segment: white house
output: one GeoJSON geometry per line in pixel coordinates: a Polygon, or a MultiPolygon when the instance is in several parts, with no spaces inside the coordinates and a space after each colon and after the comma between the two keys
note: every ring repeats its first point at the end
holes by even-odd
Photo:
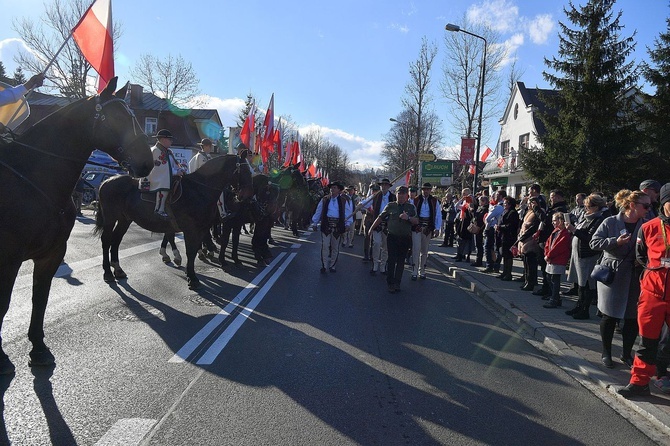
{"type": "Polygon", "coordinates": [[[526,188],[534,181],[526,176],[519,162],[519,154],[531,147],[541,146],[536,136],[544,134],[545,127],[536,114],[539,109],[544,111],[545,107],[538,98],[539,91],[546,95],[556,95],[556,90],[526,88],[523,82],[517,82],[505,109],[503,116],[500,120],[501,129],[496,151],[497,156],[490,157],[482,172],[482,177],[487,181],[491,191],[502,189],[510,196],[518,198],[526,194],[526,188]]]}

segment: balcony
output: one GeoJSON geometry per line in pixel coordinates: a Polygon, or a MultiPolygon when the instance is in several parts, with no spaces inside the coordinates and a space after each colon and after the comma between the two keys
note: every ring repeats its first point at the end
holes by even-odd
{"type": "Polygon", "coordinates": [[[488,177],[495,176],[499,176],[502,174],[512,174],[523,170],[523,168],[518,165],[518,154],[514,153],[509,155],[491,160],[487,162],[482,171],[482,174],[488,177]]]}

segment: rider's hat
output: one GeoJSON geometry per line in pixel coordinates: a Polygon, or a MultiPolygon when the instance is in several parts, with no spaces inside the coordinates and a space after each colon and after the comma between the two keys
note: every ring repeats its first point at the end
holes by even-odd
{"type": "Polygon", "coordinates": [[[157,134],[152,137],[159,138],[167,138],[172,139],[174,138],[170,131],[166,129],[161,129],[161,130],[157,132],[157,134]]]}
{"type": "Polygon", "coordinates": [[[386,184],[390,186],[392,186],[392,184],[389,179],[385,178],[378,183],[380,185],[386,184]]]}
{"type": "Polygon", "coordinates": [[[211,139],[207,138],[204,138],[200,141],[202,142],[197,143],[197,145],[202,146],[213,146],[213,143],[211,139]]]}
{"type": "Polygon", "coordinates": [[[331,186],[336,186],[341,191],[345,189],[344,185],[341,182],[337,181],[333,181],[335,182],[331,182],[328,186],[328,188],[333,187],[331,186]]]}

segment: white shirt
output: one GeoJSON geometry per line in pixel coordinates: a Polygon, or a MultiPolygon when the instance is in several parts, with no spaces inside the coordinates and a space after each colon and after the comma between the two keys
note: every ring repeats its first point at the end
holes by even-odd
{"type": "MultiPolygon", "coordinates": [[[[345,215],[344,214],[345,222],[345,228],[353,224],[353,208],[352,199],[345,199],[344,209],[345,215]]],[[[338,200],[331,198],[328,204],[328,208],[325,215],[329,218],[340,218],[338,200]]],[[[320,200],[316,210],[312,218],[312,224],[316,225],[321,221],[322,208],[324,200],[320,200]]]]}
{"type": "Polygon", "coordinates": [[[19,85],[14,87],[4,89],[4,90],[0,91],[0,106],[10,104],[16,102],[20,99],[28,92],[24,85],[19,85]]]}
{"type": "MultiPolygon", "coordinates": [[[[430,204],[428,199],[423,195],[423,201],[420,209],[418,209],[418,217],[422,218],[426,218],[430,217],[430,204]]],[[[442,225],[442,218],[440,205],[439,200],[436,200],[435,211],[435,217],[434,226],[436,229],[440,229],[442,225]]],[[[418,200],[419,196],[415,201],[415,205],[418,200]]]]}

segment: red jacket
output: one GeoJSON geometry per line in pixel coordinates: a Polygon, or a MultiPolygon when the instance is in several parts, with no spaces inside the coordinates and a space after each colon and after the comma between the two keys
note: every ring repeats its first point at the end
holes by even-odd
{"type": "Polygon", "coordinates": [[[645,266],[645,269],[640,282],[641,290],[654,296],[663,299],[670,297],[670,287],[667,286],[668,282],[668,267],[661,267],[661,258],[670,257],[670,252],[666,252],[665,243],[663,233],[665,229],[666,240],[670,243],[670,225],[664,216],[665,222],[660,217],[656,217],[642,225],[637,236],[636,247],[636,255],[638,262],[645,266]]]}
{"type": "Polygon", "coordinates": [[[566,229],[562,229],[555,228],[545,243],[544,251],[544,255],[547,259],[547,263],[554,265],[567,265],[571,254],[571,233],[566,229]]]}

